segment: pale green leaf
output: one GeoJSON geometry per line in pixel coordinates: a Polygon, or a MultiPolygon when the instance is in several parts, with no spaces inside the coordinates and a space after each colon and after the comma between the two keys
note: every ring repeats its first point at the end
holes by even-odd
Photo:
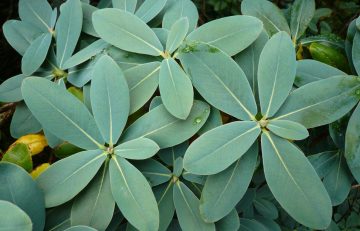
{"type": "Polygon", "coordinates": [[[25,135],[38,132],[41,131],[42,127],[41,125],[31,112],[24,102],[19,102],[16,106],[10,125],[10,133],[13,138],[18,138],[25,135]]]}
{"type": "Polygon", "coordinates": [[[306,128],[302,125],[298,123],[292,121],[284,120],[270,120],[267,126],[267,130],[268,129],[273,133],[277,135],[286,139],[295,140],[302,140],[308,137],[310,135],[309,134],[306,128]]]}
{"type": "Polygon", "coordinates": [[[32,24],[36,26],[44,32],[49,32],[51,29],[51,21],[52,9],[50,5],[47,0],[20,0],[19,3],[19,15],[22,21],[24,21],[32,24]]]}
{"type": "Polygon", "coordinates": [[[163,8],[164,8],[167,1],[168,0],[145,0],[136,11],[135,14],[138,17],[143,21],[146,23],[148,22],[158,15],[163,8]]]}
{"type": "Polygon", "coordinates": [[[353,64],[357,73],[360,74],[360,31],[358,30],[355,35],[353,40],[352,51],[352,58],[353,64]]]}
{"type": "Polygon", "coordinates": [[[20,230],[25,231],[32,231],[33,229],[33,225],[31,220],[29,216],[20,208],[14,204],[11,203],[7,201],[1,200],[0,201],[0,212],[3,216],[0,216],[0,228],[1,230],[12,231],[16,231],[20,230]]]}
{"type": "Polygon", "coordinates": [[[294,43],[297,39],[303,35],[311,21],[314,16],[315,10],[315,0],[295,0],[293,4],[291,10],[291,16],[290,25],[291,33],[294,43]]]}
{"type": "Polygon", "coordinates": [[[331,169],[333,169],[336,164],[337,160],[337,151],[325,151],[327,152],[323,152],[316,154],[308,156],[308,158],[310,162],[313,166],[320,178],[324,178],[329,173],[331,169]]]}
{"type": "Polygon", "coordinates": [[[95,37],[99,37],[94,28],[92,20],[92,16],[95,11],[99,9],[98,8],[89,4],[85,3],[82,2],[83,21],[82,26],[82,31],[87,34],[91,35],[95,37]]]}
{"type": "Polygon", "coordinates": [[[187,18],[183,17],[178,20],[172,25],[167,38],[166,45],[166,49],[170,54],[174,52],[181,44],[185,38],[188,32],[189,28],[189,21],[187,18]]]}
{"type": "Polygon", "coordinates": [[[159,147],[155,142],[149,139],[145,138],[139,138],[137,139],[132,140],[122,143],[114,148],[114,153],[119,156],[125,158],[135,160],[139,160],[151,158],[153,156],[158,152],[160,148],[159,147]]]}
{"type": "Polygon", "coordinates": [[[20,74],[12,77],[4,81],[0,86],[0,102],[14,102],[21,101],[23,98],[21,92],[21,86],[22,82],[26,77],[26,75],[22,74],[20,74]]]}
{"type": "Polygon", "coordinates": [[[170,30],[174,23],[181,18],[185,17],[188,19],[189,23],[189,32],[193,31],[196,27],[198,23],[199,16],[197,8],[195,4],[190,0],[175,0],[166,11],[163,18],[162,24],[163,28],[170,30]]]}
{"type": "Polygon", "coordinates": [[[168,230],[168,226],[169,226],[173,218],[175,211],[175,209],[173,199],[173,189],[174,185],[171,181],[167,184],[163,184],[159,186],[154,188],[154,193],[156,197],[158,204],[159,209],[160,219],[159,231],[164,231],[168,230]]]}
{"type": "Polygon", "coordinates": [[[217,222],[216,223],[216,230],[226,231],[230,231],[239,230],[240,226],[240,221],[238,213],[236,209],[233,209],[231,212],[222,219],[217,222]]]}
{"type": "Polygon", "coordinates": [[[97,230],[91,227],[87,226],[80,225],[78,226],[73,226],[66,229],[64,230],[67,231],[97,231],[97,230]]]}
{"type": "Polygon", "coordinates": [[[132,13],[134,13],[137,5],[137,0],[109,0],[109,2],[113,1],[112,2],[113,7],[116,8],[132,13]]]}
{"type": "Polygon", "coordinates": [[[171,171],[161,163],[154,159],[148,159],[146,160],[138,161],[134,162],[135,167],[141,171],[141,172],[146,178],[152,187],[162,184],[169,181],[171,179],[172,175],[171,171]]]}

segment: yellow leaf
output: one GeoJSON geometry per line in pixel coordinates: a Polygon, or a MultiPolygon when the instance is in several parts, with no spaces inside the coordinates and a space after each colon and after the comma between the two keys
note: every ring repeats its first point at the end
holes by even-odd
{"type": "Polygon", "coordinates": [[[33,179],[35,179],[51,165],[48,163],[44,163],[40,165],[37,168],[32,171],[30,175],[31,175],[33,179]]]}
{"type": "Polygon", "coordinates": [[[30,150],[32,156],[37,154],[43,151],[46,146],[48,146],[47,140],[46,139],[44,135],[40,134],[30,134],[21,137],[13,143],[10,147],[10,148],[14,145],[20,143],[26,144],[30,150]]]}

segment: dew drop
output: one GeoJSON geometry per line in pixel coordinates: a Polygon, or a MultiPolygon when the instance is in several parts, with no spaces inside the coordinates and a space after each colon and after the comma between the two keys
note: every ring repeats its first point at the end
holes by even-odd
{"type": "Polygon", "coordinates": [[[202,118],[200,117],[196,117],[194,120],[194,124],[198,124],[202,122],[202,118]]]}

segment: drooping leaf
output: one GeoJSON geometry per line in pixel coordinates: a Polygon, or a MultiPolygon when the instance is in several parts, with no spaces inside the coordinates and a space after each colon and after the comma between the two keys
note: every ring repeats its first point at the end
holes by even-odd
{"type": "Polygon", "coordinates": [[[41,125],[31,112],[24,102],[21,102],[16,105],[16,108],[10,124],[10,133],[13,138],[18,138],[25,135],[38,132],[41,131],[42,127],[41,125]]]}
{"type": "Polygon", "coordinates": [[[19,230],[26,231],[32,231],[33,229],[33,225],[31,220],[29,216],[20,208],[14,204],[7,201],[1,200],[0,201],[0,212],[3,216],[0,216],[0,229],[8,231],[15,231],[19,230]]]}
{"type": "Polygon", "coordinates": [[[178,20],[172,25],[167,38],[166,45],[166,49],[170,54],[174,52],[181,44],[185,38],[188,32],[189,28],[189,21],[187,18],[183,17],[178,20]]]}
{"type": "Polygon", "coordinates": [[[130,104],[129,91],[127,83],[121,70],[112,58],[104,54],[95,64],[92,82],[90,92],[92,111],[96,122],[105,141],[111,146],[117,142],[125,126],[129,112],[130,104]]]}
{"type": "Polygon", "coordinates": [[[159,56],[163,51],[163,47],[159,40],[156,36],[154,32],[140,19],[136,16],[132,14],[122,10],[116,9],[103,9],[96,11],[93,15],[93,19],[94,27],[99,36],[107,42],[123,50],[132,52],[154,56],[159,56]]]}
{"type": "Polygon", "coordinates": [[[56,27],[56,50],[57,60],[60,68],[64,68],[65,62],[70,58],[74,51],[81,33],[83,16],[82,11],[82,6],[80,0],[69,0],[62,5],[61,4],[60,11],[60,15],[56,27]]]}
{"type": "Polygon", "coordinates": [[[141,172],[147,179],[152,187],[162,184],[170,180],[172,176],[172,174],[170,170],[162,164],[156,160],[154,159],[146,159],[148,160],[138,161],[134,163],[137,169],[139,169],[141,172]]]}
{"type": "Polygon", "coordinates": [[[15,20],[9,20],[4,23],[2,27],[4,35],[7,41],[20,55],[24,55],[25,52],[32,42],[34,40],[42,34],[42,31],[28,22],[21,21],[15,20]]]}
{"type": "Polygon", "coordinates": [[[44,32],[49,32],[51,29],[51,21],[52,9],[50,5],[47,0],[20,0],[19,3],[19,15],[22,21],[24,21],[32,24],[40,29],[44,32]]]}
{"type": "Polygon", "coordinates": [[[204,134],[192,143],[186,152],[184,159],[184,168],[191,173],[201,175],[209,175],[218,173],[227,168],[244,154],[254,142],[260,133],[261,130],[257,123],[252,121],[239,121],[237,122],[233,122],[216,128],[204,134]],[[227,158],[223,158],[225,154],[227,158]]]}
{"type": "Polygon", "coordinates": [[[156,154],[159,150],[159,146],[153,141],[149,139],[145,138],[137,138],[139,139],[135,139],[122,143],[116,147],[115,146],[114,153],[117,155],[124,158],[129,159],[138,160],[147,159],[151,157],[156,154]]]}
{"type": "Polygon", "coordinates": [[[44,62],[48,52],[51,42],[52,36],[50,33],[46,33],[41,35],[33,41],[29,47],[24,54],[23,59],[22,57],[21,69],[24,75],[30,75],[32,74],[39,69],[39,68],[43,63],[44,62]]]}
{"type": "Polygon", "coordinates": [[[249,84],[244,73],[238,65],[228,55],[216,48],[203,43],[193,42],[186,44],[180,48],[180,52],[179,57],[185,70],[189,75],[194,86],[206,101],[218,109],[239,119],[245,120],[253,118],[257,111],[256,103],[249,84]]]}
{"type": "Polygon", "coordinates": [[[254,16],[260,19],[264,23],[264,27],[269,35],[271,36],[281,31],[284,31],[290,34],[290,29],[288,24],[281,10],[273,3],[269,1],[265,0],[243,0],[241,6],[241,12],[246,15],[254,16]]]}
{"type": "Polygon", "coordinates": [[[350,170],[352,174],[357,181],[358,182],[360,182],[360,104],[358,104],[349,121],[348,126],[346,131],[345,142],[345,157],[350,170]]]}
{"type": "Polygon", "coordinates": [[[143,21],[146,23],[156,17],[165,6],[167,0],[145,0],[136,11],[135,14],[137,16],[143,21]]]}
{"type": "Polygon", "coordinates": [[[301,124],[308,128],[318,127],[335,121],[343,116],[355,106],[359,99],[359,97],[355,92],[360,89],[360,82],[358,77],[352,76],[335,76],[307,84],[293,91],[280,109],[275,116],[276,119],[290,120],[301,124]]]}
{"type": "Polygon", "coordinates": [[[256,142],[241,158],[225,170],[217,174],[209,176],[208,177],[203,188],[200,203],[200,211],[201,215],[205,221],[210,222],[218,221],[228,215],[244,195],[251,181],[257,160],[258,154],[258,145],[256,142]]]}
{"type": "Polygon", "coordinates": [[[297,87],[300,87],[308,83],[334,76],[341,75],[346,75],[345,73],[338,69],[324,63],[315,60],[307,59],[303,59],[305,60],[301,60],[297,61],[297,66],[296,77],[294,83],[297,87]]]}
{"type": "Polygon", "coordinates": [[[101,150],[94,150],[90,151],[83,151],[61,160],[55,163],[39,176],[36,181],[44,192],[45,196],[45,205],[47,208],[56,206],[64,203],[75,197],[92,179],[98,171],[106,158],[106,154],[101,150]]]}
{"type": "Polygon", "coordinates": [[[23,80],[22,93],[25,101],[30,110],[45,128],[60,138],[84,149],[94,149],[102,146],[103,140],[95,121],[85,106],[69,92],[65,90],[60,86],[45,79],[33,77],[23,80]]]}
{"type": "Polygon", "coordinates": [[[294,42],[303,35],[311,21],[314,16],[315,10],[315,1],[313,0],[295,0],[293,4],[291,10],[291,19],[290,24],[291,34],[294,42]]]}
{"type": "Polygon", "coordinates": [[[169,114],[164,106],[162,105],[155,108],[141,117],[125,130],[124,134],[122,137],[122,142],[131,140],[142,137],[148,138],[156,142],[160,148],[165,148],[174,146],[183,142],[195,134],[204,124],[210,112],[209,106],[204,102],[195,100],[190,114],[186,120],[181,120],[174,117],[169,114]]]}
{"type": "Polygon", "coordinates": [[[330,199],[321,181],[316,172],[300,149],[286,140],[266,132],[262,134],[261,142],[262,146],[263,160],[265,177],[269,187],[275,198],[290,216],[300,223],[311,228],[318,229],[325,229],[331,222],[332,209],[330,199]]]}
{"type": "Polygon", "coordinates": [[[134,13],[137,5],[137,0],[110,0],[108,1],[112,1],[112,4],[114,8],[116,8],[132,13],[134,13]]]}
{"type": "MultiPolygon", "coordinates": [[[[0,200],[9,201],[17,206],[27,214],[30,218],[29,220],[32,225],[32,230],[37,231],[41,231],[44,229],[45,219],[45,211],[43,193],[36,183],[33,180],[29,174],[20,167],[9,163],[1,162],[0,165],[0,200]]],[[[10,218],[11,212],[6,210],[2,210],[0,218],[0,229],[7,230],[5,225],[6,218],[10,218]],[[5,218],[3,221],[2,218],[5,218]]],[[[14,230],[24,230],[20,227],[14,226],[14,230]]],[[[17,216],[17,221],[20,223],[21,219],[20,213],[18,218],[17,216]]],[[[11,219],[13,224],[16,224],[15,220],[11,219]]],[[[0,210],[4,209],[0,204],[0,210]]]]}
{"type": "Polygon", "coordinates": [[[230,56],[232,56],[247,48],[250,44],[254,42],[261,32],[263,28],[263,25],[261,21],[254,17],[241,15],[243,16],[231,16],[211,21],[201,26],[188,35],[187,40],[198,41],[206,43],[217,48],[221,50],[230,56]]]}
{"type": "Polygon", "coordinates": [[[163,18],[162,24],[163,28],[170,30],[174,23],[181,18],[185,17],[188,19],[189,23],[189,32],[193,31],[196,27],[198,23],[199,16],[196,5],[190,0],[176,0],[178,1],[174,1],[166,11],[163,18]]]}
{"type": "Polygon", "coordinates": [[[211,231],[215,231],[215,227],[214,223],[205,223],[202,219],[200,215],[199,208],[200,201],[195,195],[183,182],[177,181],[173,189],[173,195],[176,212],[182,230],[188,230],[211,231]]]}
{"type": "Polygon", "coordinates": [[[127,220],[136,228],[140,230],[154,231],[158,230],[159,224],[159,213],[155,197],[148,182],[139,170],[138,170],[126,160],[124,158],[113,156],[110,161],[110,178],[112,194],[122,213],[127,220]]]}
{"type": "Polygon", "coordinates": [[[179,65],[174,59],[170,58],[171,59],[164,59],[161,64],[159,76],[159,87],[163,103],[167,110],[174,116],[180,119],[184,120],[188,117],[192,107],[193,103],[194,94],[192,84],[189,78],[179,65]]]}
{"type": "Polygon", "coordinates": [[[259,62],[258,77],[259,96],[262,115],[266,118],[273,116],[284,102],[292,88],[296,72],[296,59],[295,51],[290,38],[289,35],[284,32],[279,32],[272,37],[265,45],[261,53],[259,62]]]}
{"type": "Polygon", "coordinates": [[[81,225],[85,225],[90,226],[98,230],[105,230],[110,223],[113,216],[115,206],[115,202],[112,195],[110,185],[110,178],[108,168],[108,162],[105,162],[102,168],[97,174],[94,178],[80,194],[76,197],[72,206],[71,213],[71,226],[81,225]]]}
{"type": "Polygon", "coordinates": [[[286,139],[295,140],[302,140],[308,137],[310,135],[309,134],[306,128],[302,125],[298,123],[292,121],[284,120],[270,120],[268,125],[267,126],[268,129],[275,134],[286,139]]]}
{"type": "Polygon", "coordinates": [[[168,230],[168,228],[173,218],[175,211],[175,209],[173,199],[173,189],[174,185],[171,181],[170,183],[161,185],[157,187],[154,188],[154,193],[156,197],[158,204],[159,209],[160,219],[159,231],[164,231],[168,230]]]}

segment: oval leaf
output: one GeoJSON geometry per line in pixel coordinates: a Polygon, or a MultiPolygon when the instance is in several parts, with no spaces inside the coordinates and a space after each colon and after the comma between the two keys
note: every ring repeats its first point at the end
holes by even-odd
{"type": "Polygon", "coordinates": [[[309,134],[306,128],[302,125],[298,123],[290,121],[284,120],[276,120],[274,121],[270,120],[268,125],[267,126],[268,129],[275,134],[286,139],[295,140],[302,140],[308,137],[310,135],[309,134]]]}
{"type": "Polygon", "coordinates": [[[0,229],[8,231],[16,231],[20,230],[25,231],[32,231],[33,229],[32,221],[31,220],[27,214],[17,206],[7,201],[0,200],[0,212],[3,216],[0,216],[0,229]]]}
{"type": "Polygon", "coordinates": [[[33,133],[37,133],[41,131],[42,127],[41,125],[31,112],[24,102],[19,102],[16,106],[16,108],[10,124],[10,133],[13,138],[18,138],[25,135],[33,133]]]}
{"type": "Polygon", "coordinates": [[[117,155],[121,157],[129,159],[138,160],[147,159],[155,155],[159,150],[160,149],[158,145],[153,141],[149,139],[145,138],[139,138],[121,144],[116,147],[115,146],[114,153],[117,155]]]}
{"type": "Polygon", "coordinates": [[[189,31],[193,31],[196,27],[198,23],[199,16],[197,8],[195,4],[190,0],[175,0],[177,1],[172,1],[172,4],[167,8],[163,18],[162,25],[162,27],[171,30],[172,25],[173,26],[176,21],[184,17],[188,19],[189,21],[189,31]]]}
{"type": "Polygon", "coordinates": [[[315,14],[315,1],[313,0],[295,0],[293,4],[291,10],[291,19],[290,24],[291,34],[293,38],[293,40],[295,43],[297,39],[303,35],[315,14]]]}
{"type": "MultiPolygon", "coordinates": [[[[137,0],[112,0],[112,4],[114,8],[116,8],[132,13],[134,13],[137,5],[137,0]]],[[[110,3],[110,0],[109,1],[110,3]]]]}
{"type": "Polygon", "coordinates": [[[51,21],[52,9],[50,5],[47,0],[20,0],[19,3],[19,15],[22,21],[27,21],[25,22],[31,23],[36,26],[44,32],[52,31],[51,30],[51,21]]]}
{"type": "Polygon", "coordinates": [[[26,77],[26,75],[21,74],[10,78],[3,82],[0,86],[0,102],[15,102],[19,101],[23,99],[21,92],[21,86],[22,82],[26,77]]]}
{"type": "Polygon", "coordinates": [[[185,38],[188,32],[189,28],[189,21],[187,18],[183,17],[178,20],[172,25],[167,38],[166,45],[166,49],[170,54],[174,52],[181,44],[185,38]]]}
{"type": "Polygon", "coordinates": [[[143,21],[146,23],[150,21],[159,14],[162,9],[164,8],[167,1],[168,0],[145,0],[147,1],[143,1],[143,2],[139,8],[137,10],[135,14],[137,16],[143,21]]]}

